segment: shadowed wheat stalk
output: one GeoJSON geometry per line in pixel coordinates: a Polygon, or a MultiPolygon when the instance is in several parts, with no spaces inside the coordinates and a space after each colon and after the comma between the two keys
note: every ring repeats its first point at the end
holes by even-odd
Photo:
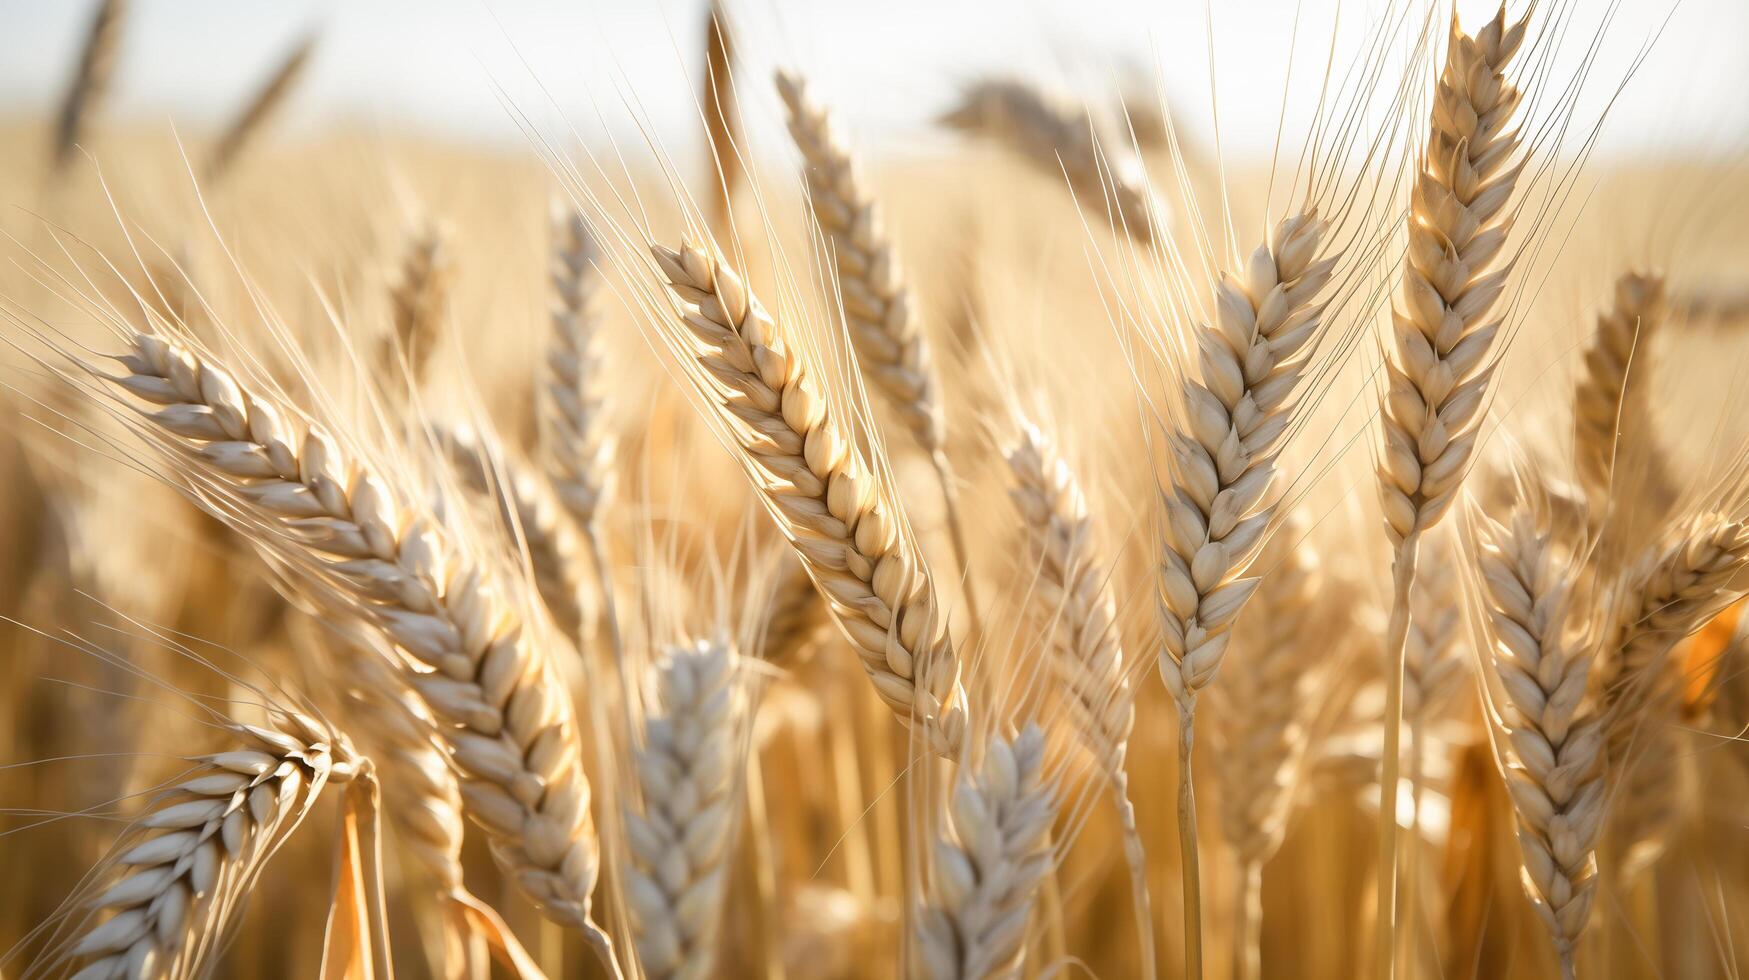
{"type": "Polygon", "coordinates": [[[53,169],[57,172],[65,171],[90,122],[108,93],[119,48],[122,23],[127,7],[125,0],[102,0],[91,21],[78,67],[58,114],[53,149],[53,169]]]}
{"type": "Polygon", "coordinates": [[[233,170],[237,160],[245,149],[255,141],[274,115],[278,113],[298,84],[315,46],[316,36],[310,35],[297,44],[226,129],[206,162],[205,173],[208,185],[216,185],[233,170]]]}

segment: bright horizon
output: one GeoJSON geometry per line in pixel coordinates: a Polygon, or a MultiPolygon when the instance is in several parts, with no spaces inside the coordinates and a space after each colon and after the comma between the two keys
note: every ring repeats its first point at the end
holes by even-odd
{"type": "MultiPolygon", "coordinates": [[[[500,147],[527,145],[514,115],[525,114],[542,130],[639,140],[634,118],[655,119],[663,143],[683,154],[696,147],[694,92],[703,25],[704,0],[478,0],[246,3],[217,0],[133,0],[109,116],[206,128],[229,115],[292,45],[313,29],[322,40],[285,124],[306,133],[337,120],[500,147]]],[[[1296,7],[1292,0],[1237,0],[1227,3],[1085,0],[1072,5],[1023,0],[997,18],[978,5],[895,0],[873,18],[863,4],[834,1],[801,5],[759,0],[731,5],[743,58],[737,84],[757,99],[770,100],[766,79],[777,64],[799,67],[865,146],[897,155],[928,150],[949,139],[929,124],[967,80],[1006,70],[1053,83],[1068,96],[1108,102],[1124,81],[1160,82],[1182,120],[1207,135],[1210,50],[1214,52],[1224,150],[1235,162],[1267,153],[1275,132],[1296,7]]],[[[1734,156],[1749,147],[1749,64],[1742,39],[1749,36],[1749,3],[1720,0],[1624,0],[1604,41],[1577,118],[1594,120],[1637,51],[1669,16],[1668,29],[1612,112],[1598,149],[1603,155],[1709,152],[1734,156]]],[[[38,3],[15,0],[0,6],[0,116],[50,112],[64,91],[96,0],[38,3]]],[[[1296,77],[1324,57],[1339,0],[1303,0],[1296,77]]],[[[1607,4],[1583,4],[1556,67],[1556,77],[1570,77],[1607,4]]],[[[1383,0],[1343,3],[1337,57],[1353,56],[1370,15],[1393,5],[1383,0]]],[[[776,118],[768,100],[749,109],[755,144],[770,134],[776,118]]],[[[1492,13],[1492,3],[1464,1],[1458,7],[1468,23],[1492,13]]]]}

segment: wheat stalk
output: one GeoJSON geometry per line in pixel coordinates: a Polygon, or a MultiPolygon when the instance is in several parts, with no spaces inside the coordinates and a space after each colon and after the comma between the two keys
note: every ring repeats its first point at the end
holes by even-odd
{"type": "Polygon", "coordinates": [[[734,271],[704,246],[685,244],[679,251],[655,245],[652,250],[678,314],[666,335],[687,375],[734,444],[765,504],[800,556],[883,701],[906,723],[914,725],[931,751],[953,755],[961,744],[965,721],[955,651],[926,566],[883,471],[867,466],[835,408],[821,393],[808,365],[734,271]]]}
{"type": "Polygon", "coordinates": [[[1178,801],[1180,844],[1185,872],[1186,975],[1201,977],[1200,869],[1196,851],[1195,806],[1191,761],[1197,696],[1215,679],[1240,610],[1259,584],[1246,576],[1278,507],[1271,494],[1279,452],[1297,406],[1293,396],[1315,355],[1324,325],[1322,292],[1331,280],[1336,259],[1322,255],[1328,224],[1309,208],[1277,223],[1267,242],[1254,249],[1240,275],[1223,273],[1215,285],[1215,321],[1198,330],[1200,381],[1184,380],[1181,419],[1167,440],[1172,462],[1169,486],[1162,487],[1164,540],[1157,582],[1162,637],[1158,668],[1179,713],[1178,801]]]}
{"type": "Polygon", "coordinates": [[[824,110],[812,102],[800,77],[780,71],[776,85],[787,107],[789,129],[807,165],[807,189],[814,217],[828,239],[849,336],[860,367],[900,415],[908,431],[933,462],[945,505],[948,528],[957,566],[962,570],[973,633],[981,632],[952,466],[945,452],[945,421],[929,345],[916,317],[898,258],[884,233],[872,194],[864,185],[853,160],[824,110]]]}
{"type": "Polygon", "coordinates": [[[1648,414],[1647,386],[1648,344],[1662,326],[1665,310],[1665,283],[1661,276],[1631,270],[1616,280],[1613,307],[1599,315],[1596,329],[1584,354],[1584,371],[1574,390],[1575,459],[1580,479],[1590,502],[1592,513],[1601,517],[1610,510],[1607,506],[1620,449],[1620,434],[1648,414]]]}
{"type": "Polygon", "coordinates": [[[368,773],[369,761],[355,754],[347,740],[319,721],[295,712],[273,709],[267,727],[225,722],[239,748],[187,760],[194,766],[161,792],[121,836],[111,854],[112,874],[93,882],[91,893],[76,900],[84,912],[76,935],[52,950],[50,968],[80,966],[74,976],[82,980],[129,977],[182,977],[209,974],[239,909],[268,861],[301,823],[329,784],[343,784],[368,773]]]}
{"type": "Polygon", "coordinates": [[[1117,618],[1117,604],[1110,588],[1111,567],[1098,552],[1090,510],[1078,479],[1046,434],[1022,417],[1015,440],[1005,454],[1012,477],[1010,493],[1024,526],[1026,547],[1036,573],[1033,584],[1037,599],[1054,616],[1055,628],[1051,633],[1050,668],[1060,683],[1074,725],[1110,783],[1129,867],[1143,974],[1154,976],[1155,957],[1145,854],[1129,793],[1125,762],[1135,712],[1117,618]]]}
{"type": "Polygon", "coordinates": [[[1089,112],[1058,108],[1031,86],[1016,80],[985,79],[967,87],[956,107],[939,118],[941,122],[955,129],[999,141],[1036,168],[1065,182],[1084,207],[1106,212],[1113,224],[1139,245],[1150,245],[1157,235],[1157,226],[1164,218],[1163,208],[1149,192],[1139,162],[1121,147],[1101,140],[1089,112]]]}
{"type": "Polygon", "coordinates": [[[532,473],[503,459],[492,460],[470,431],[458,430],[437,433],[438,443],[447,450],[455,473],[467,490],[495,501],[500,521],[526,553],[537,591],[555,622],[568,637],[579,637],[583,619],[579,598],[582,586],[578,574],[575,537],[546,488],[532,473]]]}
{"type": "Polygon", "coordinates": [[[1408,244],[1392,320],[1392,356],[1386,359],[1387,386],[1379,413],[1384,442],[1378,458],[1378,482],[1387,529],[1395,547],[1392,609],[1386,635],[1387,675],[1384,770],[1380,785],[1377,966],[1380,980],[1394,976],[1397,823],[1393,818],[1399,770],[1404,654],[1419,536],[1438,522],[1452,504],[1480,434],[1480,421],[1494,367],[1489,355],[1504,324],[1493,312],[1505,287],[1512,264],[1497,262],[1513,222],[1507,209],[1524,163],[1518,156],[1519,131],[1510,127],[1522,96],[1506,79],[1505,69],[1524,41],[1529,15],[1509,26],[1504,5],[1473,38],[1452,21],[1445,63],[1434,97],[1429,138],[1422,152],[1412,192],[1407,227],[1408,244]]]}
{"type": "Polygon", "coordinates": [[[301,576],[324,607],[360,618],[394,644],[403,676],[442,722],[436,729],[460,775],[466,812],[487,832],[494,856],[527,897],[555,921],[581,930],[611,965],[610,942],[589,920],[590,897],[600,861],[571,701],[547,654],[481,565],[471,559],[415,501],[316,425],[299,426],[267,395],[247,390],[212,359],[157,336],[133,334],[130,352],[116,357],[125,373],[107,378],[156,409],[144,409],[143,432],[161,447],[171,468],[191,485],[202,503],[301,576]]]}
{"type": "Polygon", "coordinates": [[[1237,635],[1235,655],[1223,690],[1225,710],[1215,713],[1221,763],[1217,769],[1222,830],[1237,858],[1240,871],[1235,907],[1235,977],[1247,980],[1261,976],[1261,871],[1284,839],[1304,760],[1312,739],[1311,724],[1319,707],[1315,689],[1320,645],[1317,597],[1327,585],[1315,550],[1302,540],[1297,523],[1291,522],[1279,529],[1260,560],[1268,569],[1252,601],[1257,607],[1237,635]]]}
{"type": "Polygon", "coordinates": [[[279,111],[299,82],[315,46],[316,36],[310,35],[295,46],[227,128],[207,160],[205,171],[207,182],[215,185],[230,173],[242,152],[255,140],[271,118],[279,111]]]}
{"type": "Polygon", "coordinates": [[[961,764],[947,809],[946,833],[935,845],[927,891],[915,922],[914,971],[933,980],[971,980],[1018,977],[1033,903],[1054,862],[1049,834],[1057,807],[1054,784],[1045,770],[1045,739],[1040,729],[1029,723],[1012,741],[992,737],[978,766],[961,764]]]}
{"type": "Polygon", "coordinates": [[[1571,560],[1550,543],[1552,528],[1546,517],[1521,506],[1502,525],[1479,513],[1477,558],[1485,620],[1491,641],[1488,659],[1500,684],[1488,688],[1503,742],[1496,749],[1519,822],[1525,888],[1538,915],[1551,934],[1564,976],[1573,977],[1578,940],[1588,918],[1596,884],[1596,849],[1604,820],[1606,787],[1605,718],[1586,696],[1595,640],[1574,619],[1575,579],[1569,566],[1571,560]]]}
{"type": "Polygon", "coordinates": [[[53,151],[53,169],[57,172],[64,171],[83,136],[90,119],[96,112],[109,89],[119,48],[121,28],[127,5],[123,0],[102,0],[90,23],[78,68],[58,113],[53,151]]]}
{"type": "Polygon", "coordinates": [[[735,827],[742,742],[737,657],[724,643],[702,642],[670,649],[657,669],[658,705],[644,720],[642,745],[633,752],[642,808],[626,810],[624,825],[631,861],[626,872],[625,889],[641,968],[647,978],[700,978],[711,976],[735,827]]]}

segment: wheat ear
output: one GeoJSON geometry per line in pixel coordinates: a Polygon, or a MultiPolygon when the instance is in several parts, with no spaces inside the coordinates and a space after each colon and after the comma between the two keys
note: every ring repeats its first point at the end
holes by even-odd
{"type": "Polygon", "coordinates": [[[1588,919],[1596,883],[1596,850],[1605,815],[1606,775],[1604,718],[1586,696],[1593,660],[1593,638],[1574,621],[1575,582],[1566,556],[1549,544],[1552,527],[1522,506],[1501,525],[1479,513],[1477,558],[1485,620],[1492,643],[1488,658],[1500,683],[1486,689],[1499,700],[1492,707],[1503,738],[1496,752],[1517,813],[1526,893],[1552,937],[1564,977],[1573,977],[1578,941],[1588,919]]]}
{"type": "Polygon", "coordinates": [[[1709,513],[1672,532],[1664,544],[1649,551],[1629,577],[1626,601],[1602,666],[1603,691],[1609,714],[1611,765],[1625,761],[1641,713],[1656,695],[1669,651],[1682,639],[1702,627],[1711,617],[1743,595],[1743,589],[1732,582],[1749,563],[1749,525],[1709,513]]]}
{"type": "Polygon", "coordinates": [[[301,427],[267,395],[246,390],[212,359],[153,335],[134,334],[131,351],[116,358],[125,373],[109,379],[150,405],[143,428],[162,447],[169,465],[194,487],[203,503],[238,526],[289,567],[302,570],[317,599],[342,614],[359,616],[396,647],[404,677],[442,723],[436,729],[460,775],[466,812],[487,832],[494,856],[519,888],[552,920],[582,930],[610,965],[610,942],[589,920],[590,897],[599,867],[598,843],[589,811],[590,797],[570,697],[544,649],[480,564],[472,560],[415,501],[314,424],[301,427]]]}
{"type": "Polygon", "coordinates": [[[273,116],[280,110],[300,81],[315,46],[316,39],[313,35],[304,39],[295,46],[227,128],[206,162],[205,174],[209,184],[216,184],[230,173],[238,157],[259,135],[273,116]]]}
{"type": "Polygon", "coordinates": [[[543,482],[532,473],[506,460],[492,460],[470,431],[457,430],[438,433],[438,440],[449,455],[453,470],[467,490],[495,501],[500,521],[526,552],[537,590],[553,621],[570,637],[579,637],[583,619],[579,598],[582,588],[577,565],[577,541],[543,482]]]}
{"type": "Polygon", "coordinates": [[[671,649],[657,669],[658,707],[645,718],[642,744],[635,752],[635,768],[642,807],[625,813],[625,835],[631,858],[625,886],[641,968],[649,979],[711,977],[735,827],[741,754],[742,709],[735,653],[722,643],[701,642],[671,649]]]}
{"type": "Polygon", "coordinates": [[[800,77],[780,71],[776,84],[787,108],[789,129],[807,165],[807,189],[814,217],[828,238],[850,338],[860,367],[901,416],[914,439],[931,458],[942,492],[955,560],[964,577],[968,612],[974,634],[981,633],[953,469],[945,451],[945,421],[929,346],[923,334],[896,255],[881,226],[876,205],[825,110],[812,102],[800,77]]]}
{"type": "MultiPolygon", "coordinates": [[[[453,268],[447,243],[447,233],[440,223],[429,221],[406,242],[399,266],[389,287],[389,295],[394,333],[392,338],[385,338],[379,360],[384,369],[398,366],[402,357],[406,359],[409,375],[415,383],[422,379],[431,354],[441,341],[453,268]]],[[[398,377],[398,373],[390,371],[387,376],[398,377]]]]}
{"type": "Polygon", "coordinates": [[[1575,455],[1578,472],[1594,515],[1606,515],[1621,431],[1634,425],[1649,412],[1644,379],[1650,341],[1662,326],[1665,309],[1665,283],[1661,276],[1636,271],[1624,274],[1616,281],[1613,307],[1599,315],[1596,329],[1585,351],[1584,370],[1574,390],[1575,455]]]}
{"type": "Polygon", "coordinates": [[[1315,550],[1303,541],[1297,521],[1279,528],[1259,562],[1268,569],[1253,600],[1257,607],[1236,636],[1234,662],[1229,666],[1222,704],[1231,708],[1215,713],[1221,764],[1217,769],[1222,834],[1236,853],[1240,870],[1235,907],[1235,978],[1250,980],[1261,976],[1262,868],[1279,848],[1286,832],[1305,756],[1312,740],[1310,725],[1319,706],[1314,689],[1320,648],[1317,597],[1326,584],[1315,550]]]}
{"type": "Polygon", "coordinates": [[[1022,519],[1028,553],[1036,573],[1033,584],[1037,599],[1053,618],[1050,668],[1063,686],[1065,704],[1081,737],[1109,781],[1120,824],[1135,909],[1143,973],[1152,978],[1156,967],[1145,853],[1129,794],[1125,761],[1135,713],[1110,578],[1113,570],[1098,552],[1092,518],[1079,479],[1039,427],[1022,418],[1015,441],[1005,454],[1013,478],[1010,494],[1022,519]]]}
{"type": "Polygon", "coordinates": [[[736,446],[747,473],[823,595],[883,701],[906,723],[914,725],[932,751],[952,755],[961,744],[965,719],[955,650],[926,565],[883,470],[866,464],[835,406],[822,393],[810,367],[734,271],[705,246],[686,244],[678,251],[655,245],[652,250],[679,317],[667,336],[690,379],[736,446]]]}
{"type": "Polygon", "coordinates": [[[1033,905],[1054,860],[1049,834],[1057,807],[1054,784],[1045,770],[1045,738],[1038,727],[1028,724],[1012,741],[992,737],[978,766],[961,764],[947,808],[946,835],[936,842],[926,894],[916,922],[915,971],[934,980],[975,980],[1018,977],[1033,905]]]}
{"type": "Polygon", "coordinates": [[[102,0],[90,24],[78,67],[58,114],[53,152],[53,169],[58,172],[65,170],[84,134],[86,127],[109,90],[119,47],[122,23],[127,6],[124,0],[102,0]]]}
{"type": "Polygon", "coordinates": [[[581,531],[596,574],[610,647],[617,663],[624,658],[605,544],[599,520],[603,505],[613,490],[616,440],[605,419],[597,312],[594,308],[596,247],[581,211],[555,203],[551,219],[550,281],[552,286],[551,337],[546,356],[543,438],[548,479],[559,501],[581,531]]]}
{"type": "Polygon", "coordinates": [[[1311,208],[1280,221],[1238,275],[1223,273],[1215,285],[1215,321],[1198,329],[1200,381],[1184,380],[1180,420],[1167,439],[1172,461],[1170,485],[1163,488],[1163,544],[1157,582],[1162,635],[1159,670],[1179,713],[1178,813],[1185,888],[1186,976],[1201,977],[1200,883],[1192,770],[1195,710],[1198,694],[1215,679],[1240,610],[1259,584],[1247,575],[1278,506],[1271,493],[1278,455],[1296,409],[1295,393],[1315,354],[1323,328],[1324,293],[1337,261],[1322,254],[1329,225],[1311,208]]]}
{"type": "Polygon", "coordinates": [[[270,712],[270,727],[232,723],[224,725],[240,747],[188,760],[194,766],[154,799],[145,813],[133,821],[112,850],[113,872],[97,893],[79,902],[85,913],[78,936],[52,953],[60,967],[79,966],[76,979],[204,976],[220,953],[233,920],[266,864],[303,821],[328,785],[346,783],[368,771],[369,762],[356,754],[346,739],[321,722],[298,713],[276,709],[270,712]]]}
{"type": "Polygon", "coordinates": [[[1509,26],[1504,3],[1495,17],[1472,38],[1452,20],[1444,67],[1434,95],[1430,133],[1416,172],[1407,224],[1408,245],[1392,317],[1392,356],[1386,359],[1387,386],[1380,412],[1383,443],[1378,462],[1379,487],[1387,529],[1394,544],[1392,607],[1386,635],[1385,751],[1380,791],[1377,964],[1380,980],[1394,976],[1397,849],[1396,795],[1399,770],[1405,645],[1420,534],[1438,523],[1454,501],[1475,446],[1494,364],[1489,355],[1504,324],[1494,313],[1512,266],[1498,261],[1513,221],[1507,208],[1522,169],[1519,132],[1511,126],[1522,95],[1506,79],[1505,68],[1523,44],[1529,15],[1509,26]]]}
{"type": "Polygon", "coordinates": [[[1071,111],[1055,106],[1035,89],[1020,81],[988,79],[967,87],[956,107],[939,118],[942,123],[954,129],[995,140],[1050,177],[1065,181],[1083,208],[1108,213],[1112,224],[1140,245],[1150,245],[1156,236],[1156,224],[1164,218],[1163,208],[1149,193],[1139,162],[1121,147],[1100,140],[1089,112],[1071,111]]]}

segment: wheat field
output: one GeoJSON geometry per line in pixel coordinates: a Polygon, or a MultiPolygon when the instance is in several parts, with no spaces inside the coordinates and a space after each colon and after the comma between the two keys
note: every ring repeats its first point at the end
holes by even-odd
{"type": "Polygon", "coordinates": [[[1222,37],[1214,56],[1281,80],[1274,149],[1226,152],[1194,102],[1114,80],[1072,88],[1044,69],[927,79],[929,136],[895,150],[812,77],[820,66],[751,4],[701,3],[671,54],[688,99],[596,92],[594,119],[500,97],[513,146],[344,119],[284,126],[325,55],[321,27],[289,39],[221,124],[182,126],[126,110],[127,67],[153,58],[137,0],[90,0],[52,108],[0,115],[0,487],[0,977],[731,977],[1736,978],[1749,968],[1749,850],[1743,847],[1749,792],[1749,402],[1739,381],[1749,358],[1749,132],[1719,132],[1705,151],[1609,130],[1614,99],[1672,60],[1595,58],[1616,22],[1579,2],[1381,2],[1346,33],[1296,20],[1292,64],[1222,37]]]}

